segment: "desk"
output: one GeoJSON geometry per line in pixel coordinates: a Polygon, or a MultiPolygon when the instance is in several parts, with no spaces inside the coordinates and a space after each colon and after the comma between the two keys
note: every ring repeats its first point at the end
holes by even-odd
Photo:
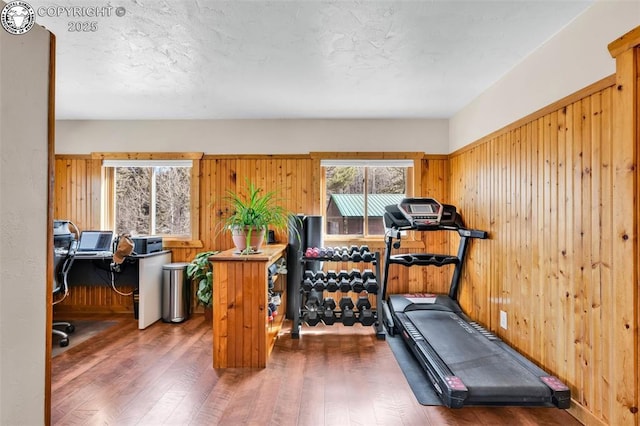
{"type": "MultiPolygon", "coordinates": [[[[163,276],[162,269],[163,265],[171,263],[171,251],[162,251],[156,253],[130,256],[124,262],[119,273],[114,273],[113,277],[118,286],[129,286],[138,290],[138,329],[144,329],[161,318],[162,300],[162,282],[163,276]]],[[[77,254],[68,275],[68,284],[73,292],[73,286],[83,285],[88,286],[103,286],[111,284],[111,273],[109,267],[112,261],[111,256],[85,256],[77,254]]]]}

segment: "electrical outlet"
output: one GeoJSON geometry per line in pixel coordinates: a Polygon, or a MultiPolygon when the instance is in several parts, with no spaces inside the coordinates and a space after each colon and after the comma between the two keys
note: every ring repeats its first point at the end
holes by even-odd
{"type": "Polygon", "coordinates": [[[507,315],[506,311],[502,311],[501,309],[500,314],[500,327],[506,330],[508,328],[507,319],[507,315]]]}

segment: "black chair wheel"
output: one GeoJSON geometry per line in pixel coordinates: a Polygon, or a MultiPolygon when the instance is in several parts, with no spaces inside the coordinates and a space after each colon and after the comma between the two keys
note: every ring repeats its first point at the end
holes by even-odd
{"type": "Polygon", "coordinates": [[[75,327],[74,325],[70,325],[65,327],[65,332],[68,333],[73,333],[75,331],[75,327]]]}
{"type": "Polygon", "coordinates": [[[60,340],[59,345],[61,347],[65,347],[69,345],[69,340],[68,338],[64,338],[60,340]]]}

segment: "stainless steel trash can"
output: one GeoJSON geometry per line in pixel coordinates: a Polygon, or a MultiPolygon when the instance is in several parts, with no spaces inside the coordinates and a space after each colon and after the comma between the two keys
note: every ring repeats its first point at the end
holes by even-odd
{"type": "Polygon", "coordinates": [[[189,281],[186,275],[186,270],[188,263],[172,263],[163,265],[162,313],[162,320],[165,322],[177,323],[182,322],[188,319],[190,315],[191,302],[189,281]]]}

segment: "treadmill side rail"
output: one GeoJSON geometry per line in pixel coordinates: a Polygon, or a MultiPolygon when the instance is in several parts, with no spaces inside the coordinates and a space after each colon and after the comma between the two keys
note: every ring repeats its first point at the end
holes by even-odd
{"type": "Polygon", "coordinates": [[[422,360],[421,365],[429,378],[433,386],[444,405],[450,408],[462,408],[468,395],[468,389],[462,380],[454,374],[427,341],[421,335],[410,320],[403,314],[398,314],[400,333],[407,344],[411,349],[415,356],[422,360]]]}

